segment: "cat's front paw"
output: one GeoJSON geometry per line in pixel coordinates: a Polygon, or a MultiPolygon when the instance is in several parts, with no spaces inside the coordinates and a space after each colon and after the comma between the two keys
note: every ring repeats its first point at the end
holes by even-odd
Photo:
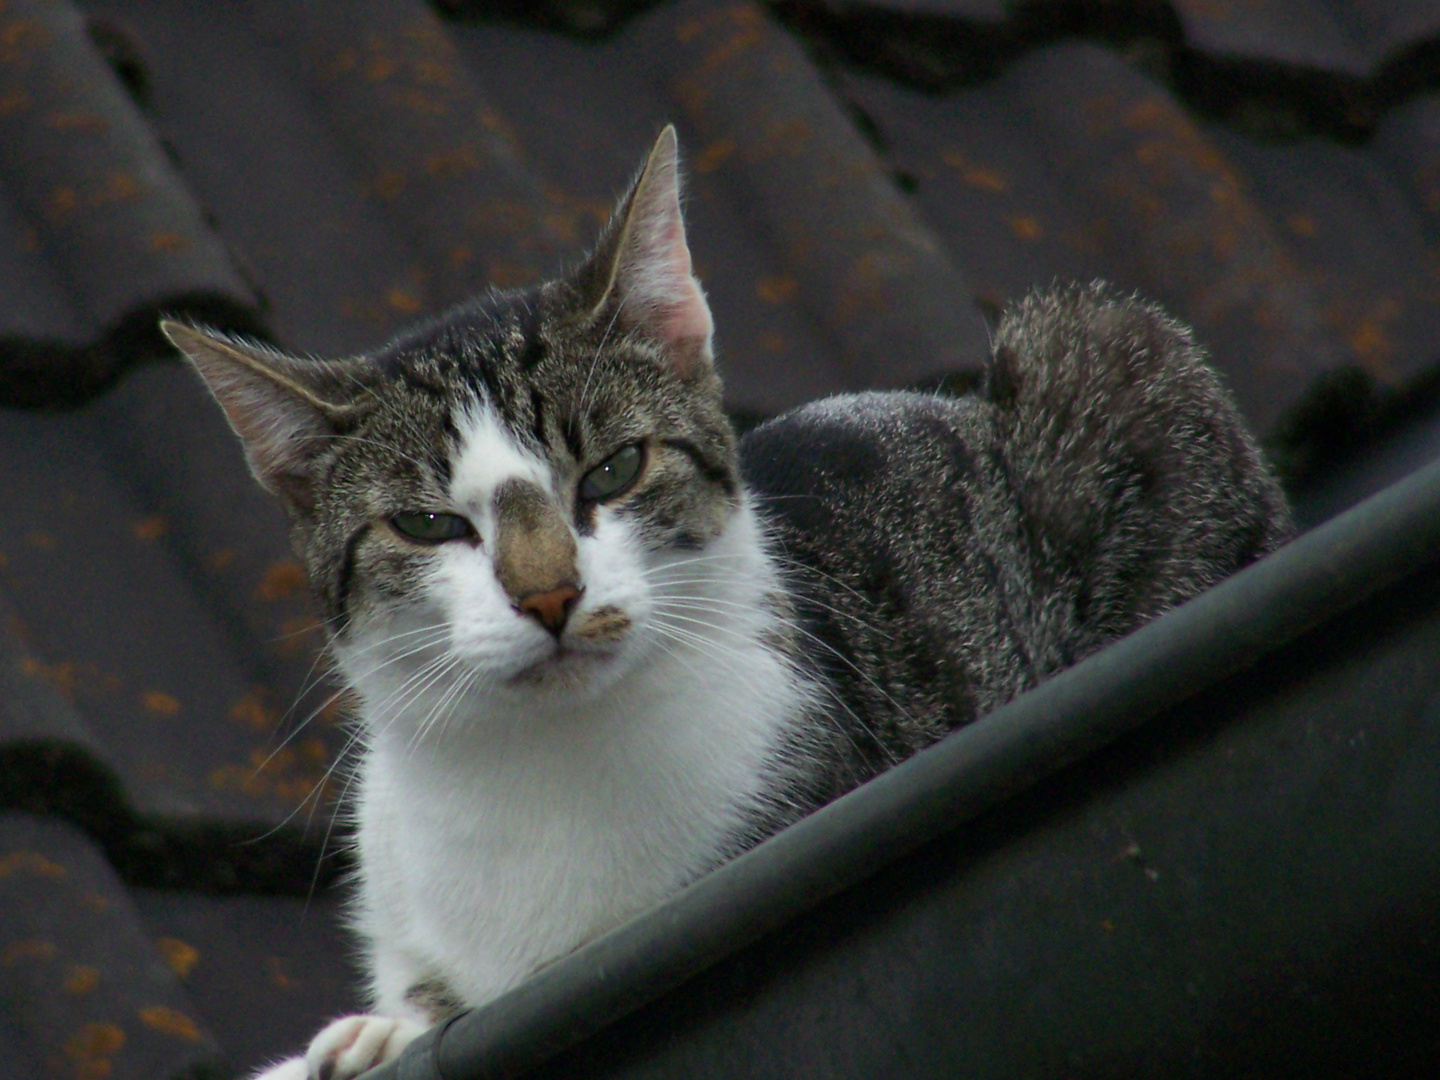
{"type": "Polygon", "coordinates": [[[409,1020],[375,1015],[355,1015],[342,1018],[331,1023],[314,1038],[305,1056],[308,1075],[313,1080],[350,1080],[372,1068],[395,1059],[408,1044],[426,1029],[421,1025],[409,1020]]]}

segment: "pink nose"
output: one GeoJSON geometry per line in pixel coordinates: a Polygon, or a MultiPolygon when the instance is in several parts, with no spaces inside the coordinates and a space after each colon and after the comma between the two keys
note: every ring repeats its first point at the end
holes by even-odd
{"type": "Polygon", "coordinates": [[[518,609],[534,618],[557,639],[563,630],[570,612],[581,595],[581,590],[569,584],[543,592],[533,593],[520,599],[517,604],[518,609]]]}

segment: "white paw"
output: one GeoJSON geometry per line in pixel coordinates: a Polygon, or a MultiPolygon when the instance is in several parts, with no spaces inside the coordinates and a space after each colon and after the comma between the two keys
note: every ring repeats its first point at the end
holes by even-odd
{"type": "MultiPolygon", "coordinates": [[[[304,1059],[309,1078],[316,1080],[351,1080],[368,1070],[396,1058],[408,1044],[426,1029],[422,1026],[409,1020],[373,1015],[355,1015],[336,1020],[323,1029],[312,1041],[304,1059]]],[[[274,1080],[290,1080],[289,1074],[283,1074],[274,1080]]]]}

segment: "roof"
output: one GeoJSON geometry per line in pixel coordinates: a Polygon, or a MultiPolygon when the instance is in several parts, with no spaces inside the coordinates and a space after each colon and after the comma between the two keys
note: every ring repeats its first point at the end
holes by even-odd
{"type": "Polygon", "coordinates": [[[1433,388],[1440,373],[1440,96],[1434,75],[1440,3],[1270,0],[1109,6],[946,0],[517,4],[414,0],[196,5],[174,0],[7,0],[0,8],[0,456],[7,510],[0,521],[0,802],[5,809],[0,926],[36,926],[13,941],[50,942],[0,965],[0,1000],[37,1003],[0,1025],[7,1050],[43,1071],[98,1054],[117,1080],[255,1062],[289,1048],[353,994],[329,883],[337,876],[328,800],[342,789],[343,707],[314,673],[319,637],[278,510],[251,481],[223,417],[154,331],[159,312],[188,315],[307,353],[351,354],[481,289],[533,281],[579,255],[665,120],[680,128],[692,246],[714,310],[729,405],[742,423],[844,388],[969,384],[987,350],[988,326],[1001,304],[1054,277],[1103,277],[1158,300],[1196,327],[1252,423],[1268,437],[1312,523],[1434,456],[1433,388]],[[106,902],[129,930],[75,920],[37,923],[52,863],[106,902]],[[94,993],[69,991],[61,961],[101,973],[94,993]]]}

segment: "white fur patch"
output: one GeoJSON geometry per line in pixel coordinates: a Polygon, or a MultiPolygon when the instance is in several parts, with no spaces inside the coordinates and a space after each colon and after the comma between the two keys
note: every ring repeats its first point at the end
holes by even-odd
{"type": "Polygon", "coordinates": [[[647,553],[625,516],[600,507],[593,536],[576,536],[578,569],[585,589],[560,642],[515,608],[496,577],[487,546],[495,534],[490,508],[496,486],[518,476],[554,494],[549,467],[522,449],[486,409],[473,412],[452,470],[452,500],[478,528],[481,544],[449,543],[435,548],[426,595],[342,649],[341,663],[360,696],[367,748],[360,770],[356,813],[362,873],[355,923],[369,943],[369,968],[378,1013],[409,1017],[404,994],[417,981],[440,978],[468,1005],[480,1004],[520,982],[538,966],[656,903],[720,860],[759,790],[762,768],[787,723],[807,704],[809,691],[763,642],[773,620],[763,604],[776,579],[752,509],[744,505],[704,551],[647,553]],[[623,612],[618,639],[592,643],[571,632],[599,608],[623,612]]]}

